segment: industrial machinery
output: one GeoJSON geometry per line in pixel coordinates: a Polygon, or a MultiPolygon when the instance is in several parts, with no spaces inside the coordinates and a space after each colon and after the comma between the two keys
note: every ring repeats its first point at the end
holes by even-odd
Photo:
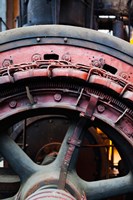
{"type": "Polygon", "coordinates": [[[19,0],[20,13],[18,23],[21,27],[1,32],[0,35],[0,157],[2,165],[0,168],[0,199],[15,200],[55,199],[64,200],[119,200],[117,199],[126,200],[132,199],[133,187],[133,83],[133,46],[127,42],[130,38],[131,33],[133,12],[132,1],[115,1],[67,0],[37,0],[19,0]],[[109,30],[113,30],[116,37],[99,32],[95,29],[103,29],[102,26],[109,30]],[[114,151],[120,156],[119,161],[115,166],[114,155],[114,151]],[[109,18],[110,22],[109,25],[106,16],[113,15],[117,17],[109,18]],[[101,14],[105,18],[99,18],[101,14]]]}

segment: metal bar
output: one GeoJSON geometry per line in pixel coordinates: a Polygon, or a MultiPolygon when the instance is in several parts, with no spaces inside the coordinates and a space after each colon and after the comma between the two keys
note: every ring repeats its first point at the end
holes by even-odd
{"type": "Polygon", "coordinates": [[[31,160],[17,144],[6,134],[2,134],[4,133],[0,134],[0,152],[2,155],[8,162],[12,168],[19,176],[22,181],[28,180],[27,179],[28,177],[36,171],[38,170],[38,166],[31,160]]]}
{"type": "Polygon", "coordinates": [[[67,175],[70,166],[71,164],[73,169],[73,166],[75,166],[77,159],[78,152],[76,152],[75,156],[74,154],[76,149],[77,150],[78,150],[77,147],[80,147],[81,143],[82,140],[78,140],[81,138],[81,133],[83,136],[83,131],[85,128],[87,123],[87,119],[85,118],[80,118],[80,119],[76,126],[75,127],[73,131],[72,129],[71,135],[72,133],[71,137],[69,137],[67,141],[68,147],[63,160],[61,167],[60,176],[59,178],[58,189],[64,189],[65,187],[67,175]],[[74,155],[74,159],[72,159],[72,158],[74,155]]]}
{"type": "Polygon", "coordinates": [[[0,18],[1,25],[3,23],[8,31],[9,28],[6,23],[5,23],[1,17],[0,18]]]}

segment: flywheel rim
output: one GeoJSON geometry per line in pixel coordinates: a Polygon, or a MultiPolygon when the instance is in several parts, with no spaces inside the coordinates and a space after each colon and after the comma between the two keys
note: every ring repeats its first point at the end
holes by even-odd
{"type": "Polygon", "coordinates": [[[80,28],[80,34],[78,28],[65,27],[66,32],[64,32],[64,26],[38,26],[38,29],[31,27],[9,31],[7,34],[3,33],[1,35],[2,40],[1,45],[1,58],[0,63],[1,67],[0,71],[1,99],[0,104],[1,108],[0,117],[0,131],[1,129],[0,139],[1,153],[9,162],[20,177],[22,183],[19,191],[12,199],[19,199],[23,200],[42,186],[43,181],[49,181],[50,175],[45,179],[42,179],[42,174],[45,175],[51,171],[55,181],[60,182],[55,185],[59,184],[58,189],[64,189],[67,183],[69,185],[70,193],[77,199],[99,199],[108,197],[133,191],[132,187],[133,181],[132,173],[133,163],[131,156],[133,152],[133,142],[132,137],[133,124],[132,120],[133,114],[132,106],[133,102],[132,67],[132,48],[129,44],[100,34],[95,32],[80,28]],[[58,114],[62,113],[71,118],[72,125],[67,132],[58,156],[56,160],[47,166],[38,166],[23,152],[5,132],[5,127],[1,125],[9,127],[21,120],[33,116],[46,114],[47,113],[58,114]],[[86,128],[86,123],[102,128],[114,141],[119,139],[126,144],[123,148],[118,141],[119,150],[124,152],[125,158],[129,156],[127,160],[130,170],[129,174],[123,177],[101,181],[87,182],[78,177],[74,169],[76,160],[72,162],[71,156],[77,157],[78,153],[78,149],[83,136],[84,128],[86,128]],[[58,51],[55,56],[66,60],[45,60],[45,55],[52,55],[58,51]],[[80,55],[81,51],[85,52],[86,59],[84,64],[80,55]],[[18,57],[13,64],[14,58],[7,59],[8,55],[8,49],[13,57],[18,57]],[[29,55],[26,58],[28,62],[23,62],[22,52],[29,55]],[[78,130],[79,138],[72,137],[75,130],[78,130]],[[112,63],[113,74],[105,70],[111,67],[112,63]],[[127,71],[122,72],[123,66],[127,66],[127,71]],[[64,164],[65,159],[70,157],[68,163],[64,164]],[[34,82],[39,82],[38,86],[34,88],[34,82]],[[67,174],[61,175],[65,167],[67,174]],[[28,184],[30,180],[35,180],[35,185],[32,183],[28,184]],[[89,52],[96,56],[88,57],[89,52]],[[72,58],[67,51],[71,49],[72,58]],[[118,137],[112,136],[111,130],[118,137]],[[42,51],[45,45],[47,52],[42,51]],[[40,182],[35,179],[41,176],[40,182]],[[82,64],[75,64],[78,60],[82,64]],[[42,53],[37,55],[36,50],[42,53]],[[31,55],[33,60],[29,62],[29,58],[31,59],[31,55]],[[77,49],[78,55],[74,54],[77,49]],[[107,63],[103,62],[106,57],[107,63]],[[44,85],[39,85],[42,81],[44,85]],[[75,63],[70,62],[74,59],[75,63]],[[75,113],[76,117],[72,120],[75,113]],[[15,90],[9,90],[15,87],[15,90]],[[50,81],[49,85],[45,84],[50,81]],[[97,191],[94,190],[96,185],[97,191]],[[68,155],[67,152],[73,155],[68,155]],[[125,45],[127,48],[125,52],[125,45]],[[54,170],[57,172],[55,175],[54,170]],[[101,57],[97,54],[101,54],[101,57]]]}
{"type": "MultiPolygon", "coordinates": [[[[125,135],[123,136],[127,139],[125,140],[129,140],[128,141],[131,145],[132,143],[129,138],[125,135]]],[[[106,127],[109,127],[109,122],[105,121],[104,123],[108,126],[106,127]]],[[[96,113],[95,117],[98,119],[98,117],[96,113]]],[[[100,118],[99,116],[99,120],[104,120],[103,121],[105,120],[101,119],[100,118]]],[[[95,120],[91,123],[94,123],[95,125],[95,120]]],[[[79,113],[79,109],[78,111],[75,111],[79,113]]],[[[55,107],[58,111],[59,107],[58,108],[58,109],[55,107]]],[[[92,200],[94,198],[95,199],[93,196],[92,200]]],[[[114,127],[113,127],[114,129],[116,128],[114,127]]],[[[45,107],[44,110],[46,109],[45,107]]],[[[101,126],[100,128],[102,128],[101,126]]],[[[62,111],[62,108],[61,109],[62,111]]],[[[64,110],[64,109],[63,108],[63,110],[64,110]]],[[[101,114],[101,113],[100,112],[100,114],[101,114]]],[[[79,114],[78,113],[78,115],[79,115],[79,114]]],[[[86,118],[86,117],[85,116],[85,118],[86,118]]],[[[14,117],[14,119],[15,119],[15,118],[14,117]]],[[[118,120],[118,122],[119,122],[119,121],[118,120]]],[[[110,123],[110,125],[111,125],[111,124],[110,123]]],[[[120,132],[120,131],[119,130],[119,132],[120,132]]],[[[36,171],[36,170],[35,169],[35,171],[36,171]]],[[[87,197],[88,197],[88,196],[87,195],[87,197]]],[[[97,199],[97,198],[96,197],[96,199],[97,199]]]]}

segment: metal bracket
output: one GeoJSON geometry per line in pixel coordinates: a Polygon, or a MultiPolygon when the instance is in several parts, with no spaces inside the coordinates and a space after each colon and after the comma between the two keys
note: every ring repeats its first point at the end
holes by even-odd
{"type": "Polygon", "coordinates": [[[28,86],[26,86],[26,93],[31,105],[35,104],[33,97],[30,92],[30,90],[28,86]]]}
{"type": "Polygon", "coordinates": [[[88,120],[85,118],[81,117],[81,118],[78,123],[74,130],[74,131],[71,138],[68,138],[67,144],[68,142],[68,148],[64,157],[63,164],[62,162],[61,168],[59,180],[58,185],[58,189],[64,189],[65,187],[67,175],[69,168],[70,162],[73,155],[74,151],[78,146],[79,148],[81,144],[81,140],[79,140],[80,137],[82,133],[83,129],[87,123],[88,120]]]}
{"type": "Polygon", "coordinates": [[[114,124],[116,124],[124,117],[128,110],[128,107],[118,118],[115,122],[114,124]]]}
{"type": "Polygon", "coordinates": [[[90,118],[92,120],[94,120],[94,118],[93,114],[95,110],[99,97],[95,95],[91,95],[90,98],[90,100],[85,112],[80,114],[82,115],[80,116],[84,116],[90,118]]]}

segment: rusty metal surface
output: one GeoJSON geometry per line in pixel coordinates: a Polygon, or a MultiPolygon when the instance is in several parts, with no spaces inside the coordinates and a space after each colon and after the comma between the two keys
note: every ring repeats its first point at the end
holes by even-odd
{"type": "MultiPolygon", "coordinates": [[[[1,61],[0,59],[1,72],[5,72],[4,67],[6,71],[7,68],[5,67],[10,66],[11,68],[15,67],[16,69],[22,66],[23,67],[29,64],[30,66],[34,68],[34,65],[40,65],[46,64],[50,64],[50,61],[47,62],[43,60],[44,55],[50,55],[52,59],[52,54],[53,52],[57,54],[59,56],[59,60],[62,61],[66,61],[66,64],[70,62],[71,60],[71,64],[72,66],[78,64],[94,66],[94,67],[106,69],[107,68],[109,72],[118,75],[127,80],[132,81],[132,75],[133,71],[132,66],[128,64],[113,57],[103,53],[98,54],[100,53],[96,52],[98,51],[88,50],[84,48],[71,47],[67,47],[64,45],[57,45],[59,46],[53,45],[45,45],[45,50],[44,52],[44,47],[41,45],[37,46],[34,46],[26,48],[20,48],[19,51],[13,50],[7,52],[1,53],[1,61]],[[23,64],[23,60],[22,53],[25,58],[24,62],[23,64]],[[42,64],[41,61],[39,64],[39,60],[42,60],[42,64]],[[111,70],[113,68],[116,70],[111,70]],[[32,59],[34,58],[35,60],[32,59]]],[[[3,77],[2,75],[1,79],[1,81],[3,77]]],[[[39,68],[39,66],[35,67],[39,68]]]]}
{"type": "Polygon", "coordinates": [[[62,200],[76,200],[76,199],[72,197],[69,193],[63,191],[63,190],[47,189],[40,188],[40,189],[27,198],[26,199],[26,200],[30,200],[43,199],[41,198],[45,199],[56,200],[56,199],[60,200],[64,199],[62,200]]]}
{"type": "MultiPolygon", "coordinates": [[[[0,66],[0,132],[0,152],[20,178],[21,183],[21,187],[19,191],[13,199],[18,199],[23,200],[33,194],[43,186],[57,189],[58,187],[68,191],[75,199],[79,200],[87,198],[91,200],[105,198],[126,193],[133,192],[132,185],[133,162],[132,158],[133,148],[133,123],[132,119],[133,115],[132,106],[133,100],[132,51],[130,52],[132,48],[127,43],[108,38],[108,36],[102,36],[96,33],[92,36],[93,31],[87,31],[75,28],[69,29],[65,32],[66,28],[62,27],[58,30],[56,26],[46,26],[46,31],[48,38],[44,37],[44,27],[40,26],[39,32],[32,27],[24,29],[21,33],[17,30],[2,34],[1,35],[3,45],[1,49],[0,66]],[[90,126],[99,128],[111,138],[122,154],[122,158],[126,161],[129,173],[123,177],[119,177],[111,179],[95,180],[91,181],[85,180],[77,174],[76,164],[77,162],[80,144],[83,140],[85,134],[81,134],[82,130],[87,130],[90,126]],[[62,143],[60,148],[56,152],[56,156],[49,164],[39,165],[32,160],[36,155],[40,158],[40,149],[45,155],[46,149],[46,145],[51,142],[47,136],[50,127],[46,121],[48,115],[51,120],[55,117],[57,123],[51,125],[53,136],[55,133],[56,142],[62,143]],[[6,134],[9,127],[22,121],[24,125],[20,132],[23,132],[24,151],[6,134]],[[37,146],[32,158],[26,154],[26,147],[28,153],[28,148],[26,145],[29,136],[34,136],[30,146],[37,146]],[[39,126],[45,131],[36,130],[33,126],[40,115],[45,116],[44,124],[39,126]],[[40,138],[39,133],[43,135],[46,141],[41,141],[37,144],[37,139],[40,138]],[[69,119],[69,125],[60,125],[64,120],[69,119]],[[58,131],[60,126],[63,130],[62,140],[58,140],[62,131],[58,131]],[[86,123],[80,124],[81,117],[86,123]],[[56,116],[63,116],[60,122],[57,122],[60,117],[56,116]],[[30,129],[30,135],[25,133],[30,129]],[[53,27],[56,32],[51,32],[53,27]],[[104,45],[106,38],[108,42],[104,45]],[[9,40],[9,34],[12,34],[9,40]],[[28,38],[31,38],[32,44],[28,38]],[[21,45],[18,43],[21,39],[21,45]],[[34,29],[36,31],[31,34],[34,29]],[[74,43],[78,40],[78,44],[74,43]],[[53,125],[57,125],[56,129],[53,125]],[[94,43],[95,36],[97,37],[94,43]],[[30,45],[38,43],[32,46],[30,45]],[[54,36],[54,38],[49,37],[54,36]]],[[[19,143],[22,139],[18,132],[11,134],[19,143]]],[[[54,143],[51,149],[49,146],[48,156],[55,152],[56,146],[54,143]]]]}
{"type": "MultiPolygon", "coordinates": [[[[84,117],[85,116],[87,116],[86,113],[86,108],[87,108],[90,97],[93,92],[91,89],[89,94],[89,88],[85,89],[82,93],[73,93],[69,87],[69,91],[64,92],[60,94],[59,89],[61,90],[60,86],[57,90],[60,95],[60,101],[57,101],[55,97],[55,88],[46,91],[40,94],[39,94],[35,92],[34,98],[37,100],[35,104],[31,105],[29,100],[25,95],[20,96],[22,95],[17,96],[17,104],[15,104],[15,107],[9,107],[9,103],[12,98],[6,99],[5,103],[3,104],[2,102],[1,111],[1,120],[2,118],[2,110],[4,115],[3,116],[7,118],[10,114],[11,118],[17,111],[18,114],[25,110],[30,111],[35,109],[35,112],[31,113],[34,115],[37,114],[37,109],[41,108],[42,110],[43,108],[46,113],[45,108],[63,108],[73,110],[77,110],[78,112],[85,113],[84,117]],[[48,102],[46,100],[47,98],[48,102]],[[49,93],[50,90],[50,95],[49,93]],[[7,113],[6,115],[4,114],[7,113]]],[[[102,93],[99,93],[98,109],[95,109],[93,114],[94,118],[105,121],[109,125],[114,124],[119,131],[122,131],[125,135],[127,137],[132,141],[132,129],[133,131],[132,122],[130,116],[132,116],[132,113],[129,108],[127,108],[123,105],[114,100],[110,97],[105,95],[102,96],[102,93]],[[99,112],[99,104],[100,104],[104,105],[106,109],[101,112],[101,109],[99,112]]],[[[3,147],[3,155],[5,151],[3,147]]],[[[10,161],[9,156],[8,159],[9,163],[10,161]]],[[[16,120],[19,120],[18,116],[16,120]]],[[[34,94],[32,90],[32,95],[34,94]]],[[[7,140],[6,138],[6,142],[7,144],[7,140]]],[[[7,152],[10,150],[6,150],[7,152]]],[[[11,154],[14,154],[14,150],[13,153],[11,154]]],[[[21,163],[21,161],[18,162],[21,163]]],[[[14,100],[14,95],[13,98],[14,100]]]]}
{"type": "Polygon", "coordinates": [[[125,62],[127,62],[132,65],[132,59],[133,55],[132,52],[133,47],[129,43],[111,36],[106,35],[96,31],[90,29],[90,30],[84,28],[68,26],[56,25],[47,25],[41,26],[41,25],[36,28],[36,26],[30,27],[21,28],[13,30],[11,30],[5,33],[1,33],[1,39],[0,43],[1,47],[0,52],[1,52],[18,47],[22,47],[27,46],[42,44],[61,44],[76,46],[84,47],[90,49],[106,53],[115,57],[117,57],[125,62]]]}

